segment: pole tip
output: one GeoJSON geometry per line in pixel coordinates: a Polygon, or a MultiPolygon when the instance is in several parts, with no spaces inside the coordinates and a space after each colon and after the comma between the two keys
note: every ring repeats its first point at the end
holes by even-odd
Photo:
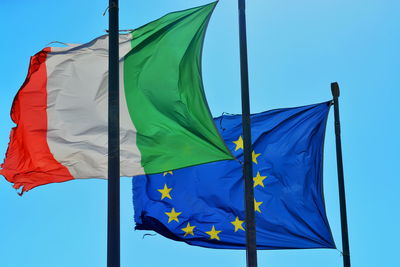
{"type": "Polygon", "coordinates": [[[333,97],[339,97],[340,95],[340,91],[339,86],[337,82],[333,82],[332,84],[331,82],[331,90],[333,97]]]}

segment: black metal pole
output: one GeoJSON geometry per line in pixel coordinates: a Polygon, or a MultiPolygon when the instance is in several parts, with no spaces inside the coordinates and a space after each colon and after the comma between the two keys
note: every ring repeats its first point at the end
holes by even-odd
{"type": "Polygon", "coordinates": [[[345,189],[344,180],[343,163],[342,156],[341,133],[339,111],[339,100],[340,92],[338,82],[333,82],[335,83],[331,83],[331,89],[333,97],[334,109],[335,130],[336,142],[337,169],[338,175],[339,196],[340,206],[341,228],[342,237],[343,259],[344,267],[351,267],[350,260],[349,241],[348,232],[347,215],[346,206],[345,189]]]}
{"type": "Polygon", "coordinates": [[[107,244],[107,267],[120,267],[120,166],[119,112],[119,45],[118,0],[109,0],[109,72],[108,83],[109,87],[108,98],[108,221],[107,244]]]}
{"type": "Polygon", "coordinates": [[[245,6],[245,0],[238,0],[239,18],[239,28],[240,50],[241,83],[242,113],[243,140],[244,144],[244,160],[243,173],[245,185],[245,196],[246,246],[246,253],[247,267],[257,267],[256,229],[255,224],[254,197],[253,181],[252,158],[251,136],[250,113],[249,88],[248,70],[247,47],[246,27],[245,6]]]}

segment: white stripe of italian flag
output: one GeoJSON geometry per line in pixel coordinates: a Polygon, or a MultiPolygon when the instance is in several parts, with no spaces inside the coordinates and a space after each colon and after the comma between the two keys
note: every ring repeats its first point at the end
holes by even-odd
{"type": "MultiPolygon", "coordinates": [[[[207,23],[216,4],[212,4],[169,14],[138,29],[129,34],[120,35],[120,132],[121,176],[133,176],[148,173],[156,173],[203,163],[233,158],[214,126],[204,95],[200,70],[202,45],[207,23]]],[[[10,142],[5,161],[0,172],[17,188],[27,191],[38,185],[80,178],[107,178],[107,168],[108,44],[108,36],[104,35],[86,44],[59,48],[47,48],[32,57],[27,78],[14,100],[11,114],[13,121],[18,125],[11,131],[10,142]]]]}

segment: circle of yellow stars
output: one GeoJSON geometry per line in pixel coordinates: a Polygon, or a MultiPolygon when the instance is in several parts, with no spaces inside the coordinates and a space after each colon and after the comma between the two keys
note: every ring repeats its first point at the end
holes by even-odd
{"type": "MultiPolygon", "coordinates": [[[[168,218],[168,224],[175,222],[179,223],[179,216],[183,213],[179,211],[176,211],[173,206],[170,211],[165,213],[168,218]]],[[[160,199],[162,200],[166,198],[172,200],[171,193],[173,188],[164,183],[164,187],[157,190],[161,193],[160,199]]],[[[235,220],[230,222],[234,227],[233,231],[235,232],[242,231],[246,231],[243,225],[245,222],[244,220],[240,220],[238,216],[236,216],[235,220]]],[[[204,232],[209,236],[209,240],[220,240],[219,235],[222,231],[215,228],[215,225],[212,225],[211,230],[204,232]]],[[[261,175],[258,170],[256,176],[252,178],[254,183],[253,186],[254,188],[258,186],[264,188],[265,186],[263,181],[268,177],[261,175]]],[[[180,229],[183,231],[183,236],[185,237],[189,235],[194,236],[196,232],[194,231],[197,226],[189,224],[191,222],[187,222],[186,226],[180,229]]],[[[238,137],[240,138],[232,142],[236,145],[235,150],[236,151],[244,148],[242,135],[238,137]]],[[[262,213],[260,206],[264,203],[261,201],[257,201],[254,197],[254,211],[260,213],[262,213]]],[[[259,164],[257,159],[262,153],[256,153],[253,149],[252,154],[252,163],[259,164]]],[[[163,176],[173,175],[173,171],[168,171],[163,173],[163,176]]]]}

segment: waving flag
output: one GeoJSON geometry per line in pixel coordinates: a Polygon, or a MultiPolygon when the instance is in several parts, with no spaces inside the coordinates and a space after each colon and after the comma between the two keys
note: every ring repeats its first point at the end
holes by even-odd
{"type": "MultiPolygon", "coordinates": [[[[216,2],[207,5],[169,14],[135,30],[128,34],[120,35],[120,60],[121,86],[120,90],[121,156],[121,176],[131,176],[149,173],[155,173],[218,160],[233,159],[214,125],[204,95],[200,68],[202,45],[207,25],[216,2]]],[[[17,188],[27,191],[36,186],[54,182],[60,182],[80,178],[107,178],[107,123],[108,69],[108,35],[94,39],[88,44],[46,48],[32,57],[27,78],[17,95],[12,106],[11,117],[17,126],[11,131],[9,147],[0,173],[17,188]]]]}
{"type": "MultiPolygon", "coordinates": [[[[329,225],[326,216],[323,198],[322,175],[322,164],[324,136],[330,101],[320,104],[268,111],[251,116],[252,130],[253,158],[257,244],[257,248],[262,249],[317,248],[335,248],[329,225]]],[[[136,230],[153,230],[168,238],[194,245],[212,248],[223,248],[244,249],[246,225],[244,207],[244,185],[242,174],[243,147],[241,117],[238,115],[224,116],[213,119],[225,141],[238,161],[222,161],[151,175],[137,177],[133,178],[133,197],[135,212],[136,230]]]]}

